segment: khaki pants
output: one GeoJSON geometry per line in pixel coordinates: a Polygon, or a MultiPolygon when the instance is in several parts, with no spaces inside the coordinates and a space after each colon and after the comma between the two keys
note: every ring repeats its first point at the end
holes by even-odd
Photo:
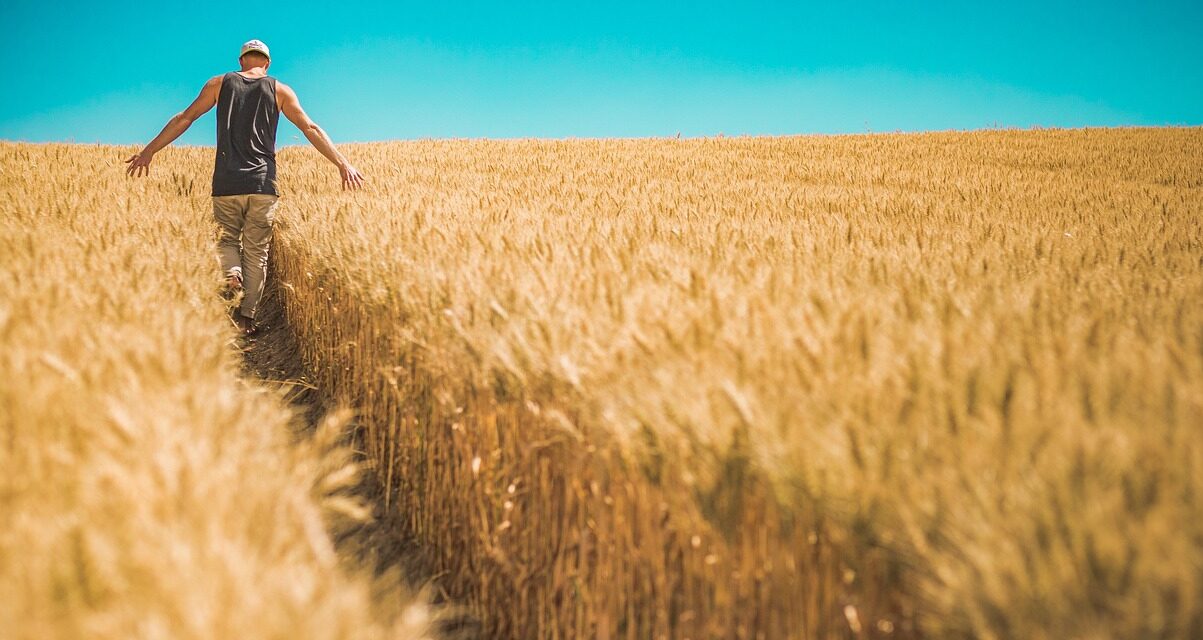
{"type": "Polygon", "coordinates": [[[264,287],[269,248],[272,238],[274,215],[278,197],[273,195],[251,194],[250,195],[212,196],[214,216],[221,228],[218,244],[218,257],[224,276],[238,275],[243,280],[244,294],[239,313],[248,318],[254,318],[264,287]]]}

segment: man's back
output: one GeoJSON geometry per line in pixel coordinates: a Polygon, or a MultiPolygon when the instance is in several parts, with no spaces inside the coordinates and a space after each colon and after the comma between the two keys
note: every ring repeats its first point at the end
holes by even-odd
{"type": "Polygon", "coordinates": [[[274,145],[279,114],[283,113],[298,128],[320,153],[337,166],[345,189],[358,189],[365,179],[334,146],[328,135],[304,113],[294,90],[266,74],[271,58],[267,46],[257,39],[242,45],[239,62],[242,71],[211,77],[189,108],[171,118],[161,132],[140,152],[128,158],[127,174],[138,177],[149,174],[151,160],[154,154],[177,138],[199,117],[215,106],[219,106],[218,123],[218,149],[214,175],[214,195],[275,195],[275,162],[274,145]]]}
{"type": "Polygon", "coordinates": [[[280,111],[276,96],[277,83],[275,78],[265,75],[245,75],[236,71],[223,75],[217,105],[217,128],[216,151],[212,188],[212,196],[256,194],[278,195],[275,184],[276,178],[275,143],[280,111]]]}

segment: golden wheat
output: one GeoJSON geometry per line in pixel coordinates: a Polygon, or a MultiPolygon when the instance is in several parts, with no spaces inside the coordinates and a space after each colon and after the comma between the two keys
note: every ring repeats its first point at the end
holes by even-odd
{"type": "MultiPolygon", "coordinates": [[[[282,200],[273,265],[289,321],[324,392],[359,411],[366,454],[408,531],[429,549],[451,592],[467,598],[497,637],[982,637],[1191,637],[1203,633],[1203,297],[1203,130],[1133,129],[697,140],[429,141],[356,145],[347,152],[372,180],[369,191],[343,195],[324,161],[307,149],[281,151],[282,200]]],[[[123,204],[130,187],[104,183],[120,211],[203,210],[208,152],[169,149],[144,189],[155,198],[123,204]]]]}
{"type": "Polygon", "coordinates": [[[0,150],[0,490],[0,634],[7,638],[359,638],[416,637],[423,612],[419,607],[402,616],[403,596],[395,590],[384,595],[395,601],[388,616],[373,613],[372,588],[387,584],[343,567],[327,533],[358,508],[346,494],[354,470],[348,450],[337,444],[339,424],[330,422],[313,438],[294,439],[291,417],[278,394],[240,382],[232,331],[217,293],[213,227],[202,174],[204,150],[173,151],[155,164],[156,178],[138,183],[124,178],[119,148],[1,143],[0,150]]]}
{"type": "Polygon", "coordinates": [[[364,412],[368,452],[415,535],[435,549],[454,586],[485,611],[496,634],[524,637],[710,637],[973,636],[986,638],[1183,637],[1203,633],[1203,433],[1203,162],[1203,130],[1140,129],[707,140],[434,141],[356,146],[351,153],[375,184],[370,192],[343,196],[313,153],[282,153],[285,194],[277,265],[290,319],[327,391],[364,412]]]}

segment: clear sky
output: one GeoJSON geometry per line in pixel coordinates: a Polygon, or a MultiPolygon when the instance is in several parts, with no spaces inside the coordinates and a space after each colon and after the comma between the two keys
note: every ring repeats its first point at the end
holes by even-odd
{"type": "MultiPolygon", "coordinates": [[[[305,2],[116,2],[92,3],[4,0],[0,10],[0,60],[9,77],[0,108],[0,139],[127,143],[146,142],[196,95],[206,78],[233,69],[241,42],[262,38],[273,50],[271,74],[294,86],[309,114],[339,142],[430,137],[565,137],[823,133],[996,127],[1203,124],[1203,1],[1165,2],[862,2],[858,3],[656,2],[602,3],[572,2],[305,2]]],[[[215,128],[212,111],[183,136],[181,143],[212,145],[215,128]]],[[[298,131],[281,121],[280,142],[299,142],[298,131]]]]}

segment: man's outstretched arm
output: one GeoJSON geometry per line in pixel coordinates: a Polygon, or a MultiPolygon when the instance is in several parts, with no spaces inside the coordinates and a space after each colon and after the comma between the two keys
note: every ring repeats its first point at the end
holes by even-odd
{"type": "Polygon", "coordinates": [[[221,88],[222,76],[215,76],[206,82],[197,98],[182,112],[172,117],[157,136],[140,152],[128,158],[127,174],[136,177],[149,174],[149,166],[154,154],[171,143],[186,131],[194,121],[212,108],[217,102],[221,88]]]}
{"type": "Polygon", "coordinates": [[[294,91],[284,83],[277,83],[277,100],[282,112],[306,137],[319,152],[339,168],[344,189],[358,189],[365,180],[362,175],[334,146],[328,135],[304,112],[294,91]]]}

